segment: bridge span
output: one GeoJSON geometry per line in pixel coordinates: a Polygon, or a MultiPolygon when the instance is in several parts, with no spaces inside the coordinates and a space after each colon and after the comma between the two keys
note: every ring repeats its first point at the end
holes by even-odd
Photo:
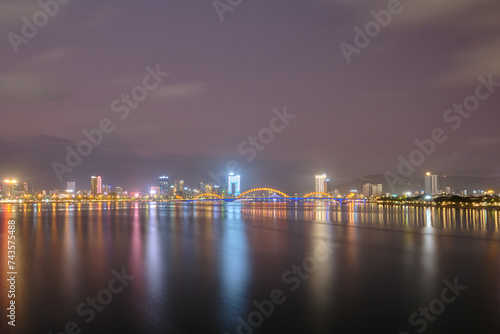
{"type": "Polygon", "coordinates": [[[201,194],[191,199],[183,199],[183,201],[195,202],[204,201],[202,202],[213,201],[225,201],[230,202],[234,201],[251,202],[297,202],[315,200],[323,200],[341,202],[364,201],[366,200],[357,200],[335,197],[329,194],[322,192],[313,192],[300,196],[290,196],[279,190],[271,188],[255,188],[250,190],[246,191],[235,197],[224,198],[219,195],[211,193],[201,194]]]}

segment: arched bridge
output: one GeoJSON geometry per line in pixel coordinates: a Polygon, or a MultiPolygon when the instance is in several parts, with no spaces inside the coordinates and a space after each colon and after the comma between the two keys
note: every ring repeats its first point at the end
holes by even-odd
{"type": "Polygon", "coordinates": [[[303,196],[303,198],[318,199],[334,199],[336,198],[326,193],[322,192],[311,192],[313,193],[309,193],[303,196]]]}
{"type": "MultiPolygon", "coordinates": [[[[243,198],[249,194],[254,193],[264,192],[278,194],[282,196],[284,198],[288,198],[289,196],[283,192],[275,189],[269,188],[256,188],[243,192],[236,198],[239,199],[243,198]]],[[[264,197],[266,198],[270,197],[268,196],[264,197]]]]}
{"type": "Polygon", "coordinates": [[[216,194],[211,193],[207,193],[205,194],[201,194],[193,198],[192,200],[207,199],[218,199],[222,200],[223,198],[220,196],[216,194]]]}
{"type": "Polygon", "coordinates": [[[357,201],[366,201],[364,200],[354,200],[335,197],[325,192],[312,192],[302,196],[290,196],[283,192],[276,189],[262,187],[264,188],[257,188],[246,191],[240,194],[239,196],[231,198],[225,198],[219,195],[211,193],[201,194],[186,201],[259,201],[267,201],[271,200],[290,201],[295,202],[313,200],[321,200],[336,201],[341,203],[357,201]]]}

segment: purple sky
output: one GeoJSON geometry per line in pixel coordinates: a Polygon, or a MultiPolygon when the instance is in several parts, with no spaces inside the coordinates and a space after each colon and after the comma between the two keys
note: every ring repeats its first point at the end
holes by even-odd
{"type": "Polygon", "coordinates": [[[36,1],[0,0],[0,105],[2,130],[0,134],[0,177],[27,180],[38,187],[64,188],[67,181],[76,180],[78,189],[89,189],[91,174],[103,175],[104,183],[143,191],[161,174],[185,179],[187,185],[195,187],[199,181],[213,182],[208,172],[218,173],[231,159],[240,162],[243,187],[270,186],[285,190],[313,183],[314,174],[325,172],[338,183],[368,174],[398,172],[398,156],[407,158],[416,149],[415,140],[429,138],[434,128],[443,128],[447,137],[411,176],[419,176],[429,169],[438,174],[499,176],[500,118],[500,86],[456,129],[442,119],[445,111],[475,92],[479,74],[500,82],[500,3],[496,0],[435,0],[401,1],[401,9],[370,43],[347,62],[340,47],[342,42],[354,45],[355,27],[363,29],[373,18],[369,12],[386,9],[388,1],[334,0],[244,1],[232,11],[225,12],[222,22],[210,1],[89,1],[73,0],[59,8],[59,12],[15,53],[7,35],[11,32],[22,36],[22,16],[31,20],[40,8],[36,1]],[[116,128],[70,173],[65,173],[61,184],[51,166],[52,161],[65,162],[67,144],[74,148],[83,139],[82,130],[96,128],[104,117],[111,119],[116,128]],[[169,76],[123,121],[111,109],[112,102],[141,83],[148,67],[159,65],[169,76]],[[241,143],[270,125],[274,108],[282,110],[297,116],[249,163],[237,150],[241,143]]]}

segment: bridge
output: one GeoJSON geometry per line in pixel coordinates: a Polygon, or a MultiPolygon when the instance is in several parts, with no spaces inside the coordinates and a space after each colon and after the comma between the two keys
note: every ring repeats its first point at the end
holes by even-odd
{"type": "MultiPolygon", "coordinates": [[[[290,196],[279,190],[271,188],[256,188],[243,192],[239,196],[231,198],[224,198],[219,195],[211,193],[201,194],[191,199],[185,199],[184,201],[194,202],[205,201],[228,201],[261,202],[277,201],[284,202],[282,201],[291,202],[297,202],[313,200],[320,200],[335,201],[341,203],[346,202],[351,202],[354,200],[350,199],[338,198],[323,192],[313,192],[306,194],[303,196],[290,196]]],[[[361,202],[365,200],[357,200],[361,202]]]]}

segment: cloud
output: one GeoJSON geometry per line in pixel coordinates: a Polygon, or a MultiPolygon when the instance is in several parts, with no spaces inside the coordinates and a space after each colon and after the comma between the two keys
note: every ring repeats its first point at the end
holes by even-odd
{"type": "Polygon", "coordinates": [[[435,83],[438,86],[446,86],[451,87],[456,86],[471,85],[477,82],[478,75],[487,76],[491,73],[497,79],[500,75],[500,64],[498,61],[498,56],[500,53],[500,37],[494,42],[487,42],[477,45],[469,45],[448,56],[445,63],[451,64],[449,70],[444,74],[437,77],[435,83]]]}
{"type": "Polygon", "coordinates": [[[496,147],[500,146],[500,137],[488,136],[490,137],[477,137],[469,138],[466,143],[468,146],[473,147],[479,147],[484,148],[492,146],[496,147]]]}
{"type": "Polygon", "coordinates": [[[44,52],[27,61],[25,64],[32,65],[39,64],[43,64],[60,61],[70,56],[74,53],[76,49],[71,47],[61,47],[44,52]]]}
{"type": "Polygon", "coordinates": [[[153,96],[159,99],[186,98],[196,98],[201,97],[206,90],[208,86],[204,83],[199,83],[195,83],[173,84],[163,86],[154,91],[153,96]]]}
{"type": "Polygon", "coordinates": [[[33,15],[35,12],[40,10],[40,8],[36,2],[20,1],[10,1],[0,1],[0,26],[8,26],[17,23],[21,24],[21,17],[26,16],[33,15]]]}
{"type": "MultiPolygon", "coordinates": [[[[432,42],[442,41],[443,45],[450,45],[447,49],[440,50],[431,56],[442,63],[442,67],[436,71],[432,83],[438,87],[457,87],[470,85],[477,81],[477,76],[481,75],[496,74],[500,75],[500,64],[497,59],[500,52],[500,21],[497,16],[500,11],[500,2],[496,0],[484,0],[480,1],[470,0],[421,0],[417,1],[401,0],[403,11],[393,18],[387,29],[386,36],[392,36],[392,45],[406,45],[409,39],[418,41],[433,35],[432,42]]],[[[345,27],[350,35],[354,26],[364,27],[367,22],[373,20],[370,11],[379,11],[387,8],[388,0],[374,0],[369,2],[362,0],[317,0],[321,3],[341,8],[349,12],[352,19],[345,23],[345,27]]],[[[371,46],[367,49],[369,53],[382,49],[383,37],[376,44],[380,49],[371,46]]]]}
{"type": "Polygon", "coordinates": [[[79,21],[74,23],[73,32],[87,32],[96,28],[108,22],[117,15],[118,7],[110,3],[97,3],[86,3],[86,6],[91,6],[89,12],[85,13],[80,13],[82,14],[79,21]]]}
{"type": "Polygon", "coordinates": [[[60,90],[51,83],[52,82],[42,75],[26,72],[17,72],[13,73],[9,73],[5,74],[0,77],[0,100],[7,101],[23,101],[46,100],[51,100],[60,99],[63,95],[60,90]]]}
{"type": "MultiPolygon", "coordinates": [[[[500,26],[500,20],[498,20],[498,11],[500,8],[500,3],[496,0],[484,0],[480,1],[470,0],[420,0],[416,1],[406,0],[400,0],[403,11],[392,19],[390,25],[399,27],[422,28],[449,27],[463,31],[464,27],[473,28],[491,28],[500,26]]],[[[372,19],[370,12],[373,10],[377,12],[388,7],[388,0],[374,0],[370,1],[360,0],[317,0],[318,4],[341,8],[352,12],[353,22],[347,23],[361,26],[372,19]]]]}

